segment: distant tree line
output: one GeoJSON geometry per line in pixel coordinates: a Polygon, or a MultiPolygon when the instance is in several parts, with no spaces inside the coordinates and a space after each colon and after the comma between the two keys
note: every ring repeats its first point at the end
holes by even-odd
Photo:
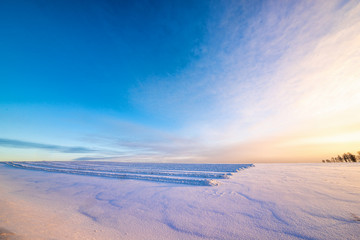
{"type": "Polygon", "coordinates": [[[331,159],[322,160],[323,163],[328,162],[360,162],[360,151],[357,151],[358,155],[355,155],[351,153],[345,153],[336,157],[332,157],[331,159]]]}

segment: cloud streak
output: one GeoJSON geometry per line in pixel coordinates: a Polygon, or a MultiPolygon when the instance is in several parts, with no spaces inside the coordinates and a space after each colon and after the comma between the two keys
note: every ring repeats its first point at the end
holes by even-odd
{"type": "Polygon", "coordinates": [[[0,138],[0,145],[1,147],[14,148],[19,148],[38,149],[50,151],[54,151],[64,153],[93,153],[97,151],[89,148],[74,146],[73,147],[56,145],[46,144],[31,142],[17,140],[0,138]]]}
{"type": "MultiPolygon", "coordinates": [[[[151,81],[142,85],[136,99],[142,99],[143,106],[153,112],[181,119],[183,124],[182,134],[188,134],[202,140],[197,147],[211,151],[217,149],[211,154],[205,154],[211,162],[222,157],[240,160],[251,155],[255,160],[264,157],[254,149],[259,148],[270,149],[273,161],[287,151],[286,158],[290,157],[290,147],[285,145],[286,141],[294,143],[291,149],[301,159],[303,143],[312,139],[324,139],[321,151],[312,150],[314,159],[322,154],[326,154],[325,146],[329,146],[328,153],[332,146],[325,144],[341,138],[336,136],[359,131],[360,121],[357,112],[360,107],[360,69],[357,64],[360,60],[360,3],[356,1],[300,1],[292,3],[285,1],[264,1],[255,13],[245,13],[249,18],[244,22],[240,13],[246,9],[241,2],[228,2],[222,12],[209,21],[208,52],[184,71],[175,76],[159,79],[154,86],[151,81]],[[319,129],[323,131],[317,137],[313,133],[319,129]],[[334,127],[341,130],[334,131],[334,127]]],[[[353,138],[346,151],[353,150],[355,143],[360,143],[360,138],[353,138]]]]}
{"type": "Polygon", "coordinates": [[[116,159],[118,157],[82,157],[73,159],[75,161],[97,161],[112,160],[116,159]]]}
{"type": "Polygon", "coordinates": [[[360,140],[356,133],[360,132],[360,116],[357,112],[360,107],[360,80],[360,2],[355,0],[343,1],[338,0],[320,1],[270,1],[238,1],[210,2],[207,23],[203,27],[204,33],[193,51],[197,53],[185,67],[170,73],[148,75],[146,79],[140,79],[126,90],[129,94],[129,108],[142,114],[126,120],[122,114],[91,112],[86,114],[72,113],[63,118],[45,120],[52,125],[54,120],[61,130],[63,122],[69,123],[67,127],[73,131],[74,142],[83,141],[85,146],[94,146],[94,148],[61,146],[11,140],[13,130],[6,130],[8,139],[0,139],[0,147],[39,149],[64,153],[82,153],[76,160],[102,160],[111,159],[125,161],[190,161],[217,162],[265,161],[274,161],[290,159],[294,161],[315,161],[327,154],[334,155],[334,151],[354,151],[360,140]],[[84,134],[76,139],[78,133],[84,134]],[[75,114],[81,115],[75,120],[75,114]]]}

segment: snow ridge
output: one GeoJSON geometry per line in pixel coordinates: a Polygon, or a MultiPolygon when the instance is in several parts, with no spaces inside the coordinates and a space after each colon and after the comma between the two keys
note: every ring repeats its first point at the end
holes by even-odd
{"type": "Polygon", "coordinates": [[[66,162],[44,161],[42,162],[4,162],[9,166],[26,169],[33,170],[52,172],[71,174],[103,177],[140,180],[161,182],[192,185],[207,186],[216,186],[220,184],[216,179],[225,179],[230,178],[232,174],[244,169],[255,166],[252,164],[192,164],[158,163],[127,163],[111,162],[75,161],[66,162]]]}

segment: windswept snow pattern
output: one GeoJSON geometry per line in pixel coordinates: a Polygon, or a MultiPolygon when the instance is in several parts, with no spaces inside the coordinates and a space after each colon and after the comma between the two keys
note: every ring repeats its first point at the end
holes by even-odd
{"type": "Polygon", "coordinates": [[[72,174],[114,178],[125,179],[130,179],[172,183],[206,186],[216,186],[220,183],[215,179],[225,179],[230,178],[232,174],[244,169],[255,166],[252,164],[186,164],[164,163],[130,163],[81,161],[83,162],[67,162],[42,161],[44,162],[6,162],[7,165],[14,167],[34,170],[72,174]]]}

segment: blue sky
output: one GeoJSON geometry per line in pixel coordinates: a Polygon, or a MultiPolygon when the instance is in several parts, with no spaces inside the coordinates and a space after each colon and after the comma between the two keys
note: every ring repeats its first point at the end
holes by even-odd
{"type": "Polygon", "coordinates": [[[0,160],[42,160],[105,159],[125,161],[187,162],[317,161],[344,151],[357,151],[360,141],[360,115],[356,113],[360,106],[360,72],[356,63],[360,61],[360,4],[356,1],[109,1],[16,1],[0,2],[0,24],[2,31],[0,41],[0,79],[1,83],[0,106],[0,160]]]}

